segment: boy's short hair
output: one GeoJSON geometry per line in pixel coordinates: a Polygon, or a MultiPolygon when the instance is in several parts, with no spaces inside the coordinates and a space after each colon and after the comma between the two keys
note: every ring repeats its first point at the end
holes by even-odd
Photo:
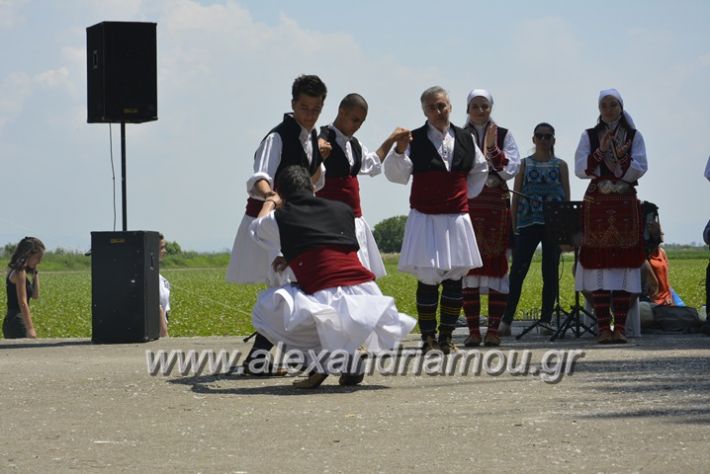
{"type": "Polygon", "coordinates": [[[287,200],[296,193],[313,192],[313,184],[309,173],[307,169],[299,165],[292,165],[284,168],[279,174],[277,179],[276,188],[279,194],[283,199],[287,200]]]}
{"type": "Polygon", "coordinates": [[[296,102],[301,95],[305,95],[313,97],[321,97],[324,101],[327,94],[327,90],[326,86],[318,76],[314,75],[299,75],[294,81],[292,87],[292,100],[296,102]]]}

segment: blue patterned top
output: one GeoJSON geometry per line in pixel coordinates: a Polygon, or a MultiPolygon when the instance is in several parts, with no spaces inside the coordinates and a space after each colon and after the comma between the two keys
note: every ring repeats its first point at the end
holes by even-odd
{"type": "Polygon", "coordinates": [[[536,161],[531,156],[524,158],[525,170],[521,192],[534,199],[519,198],[516,219],[517,230],[536,224],[544,224],[543,202],[561,202],[565,200],[565,195],[561,180],[560,167],[562,160],[556,157],[546,162],[536,161]]]}

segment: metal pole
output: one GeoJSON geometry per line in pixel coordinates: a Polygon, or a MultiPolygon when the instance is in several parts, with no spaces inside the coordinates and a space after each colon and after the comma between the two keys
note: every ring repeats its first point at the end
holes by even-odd
{"type": "Polygon", "coordinates": [[[124,232],[127,231],[127,201],[126,178],[126,150],[125,127],[125,122],[121,122],[120,130],[121,138],[121,163],[122,175],[121,179],[122,191],[122,229],[124,232]]]}

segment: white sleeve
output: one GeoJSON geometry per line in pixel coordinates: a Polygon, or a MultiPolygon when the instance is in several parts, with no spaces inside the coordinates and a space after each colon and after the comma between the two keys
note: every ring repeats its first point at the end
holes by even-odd
{"type": "Polygon", "coordinates": [[[249,232],[252,239],[259,245],[267,251],[270,263],[281,254],[280,243],[280,235],[274,212],[273,211],[265,216],[253,220],[250,225],[249,232]]]}
{"type": "Polygon", "coordinates": [[[387,179],[392,182],[402,184],[407,184],[412,173],[413,164],[410,158],[408,156],[409,146],[403,155],[396,152],[396,145],[389,152],[383,164],[384,174],[387,179]]]}
{"type": "MultiPolygon", "coordinates": [[[[591,146],[588,134],[585,130],[581,136],[575,154],[575,172],[576,176],[582,179],[590,179],[593,177],[587,175],[586,172],[589,156],[591,152],[591,146]]],[[[598,175],[598,166],[596,172],[598,175]]]]}
{"type": "Polygon", "coordinates": [[[623,177],[622,180],[628,182],[632,182],[642,177],[646,172],[648,167],[646,154],[645,143],[641,133],[637,130],[634,136],[631,149],[631,160],[630,165],[623,177]]]}
{"type": "Polygon", "coordinates": [[[706,179],[710,180],[710,156],[706,165],[704,175],[706,179]]]}
{"type": "Polygon", "coordinates": [[[362,151],[362,162],[359,174],[364,175],[368,175],[372,177],[376,176],[382,172],[382,163],[378,156],[376,152],[369,152],[363,143],[358,141],[360,144],[362,151]]]}
{"type": "Polygon", "coordinates": [[[516,176],[520,166],[520,155],[518,147],[511,132],[509,130],[504,139],[504,144],[503,151],[508,162],[499,173],[500,176],[507,181],[516,176]]]}
{"type": "Polygon", "coordinates": [[[314,188],[316,192],[320,190],[324,187],[326,179],[326,171],[327,171],[324,163],[320,163],[320,176],[317,182],[315,183],[314,184],[314,188]]]}
{"type": "Polygon", "coordinates": [[[247,190],[250,196],[257,197],[253,188],[255,183],[261,179],[266,179],[273,188],[273,178],[280,163],[282,150],[283,147],[281,138],[279,134],[274,132],[269,134],[260,144],[254,155],[254,174],[248,179],[247,186],[247,190]]]}
{"type": "Polygon", "coordinates": [[[475,153],[475,157],[474,164],[467,177],[467,198],[472,199],[479,195],[484,186],[488,176],[488,164],[483,153],[474,141],[475,153]]]}

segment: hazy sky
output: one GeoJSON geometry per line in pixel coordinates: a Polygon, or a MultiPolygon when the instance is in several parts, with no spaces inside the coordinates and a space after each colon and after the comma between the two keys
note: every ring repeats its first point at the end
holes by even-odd
{"type": "MultiPolygon", "coordinates": [[[[340,98],[350,92],[360,92],[370,103],[370,114],[358,136],[371,150],[376,148],[395,126],[418,127],[425,122],[417,99],[423,89],[436,84],[450,90],[454,123],[464,124],[466,93],[473,88],[489,88],[495,99],[493,118],[513,133],[524,157],[532,151],[532,127],[545,120],[557,127],[556,153],[573,167],[573,154],[582,131],[596,122],[598,90],[616,86],[646,141],[650,171],[640,180],[639,197],[659,204],[667,243],[699,242],[708,214],[709,183],[701,176],[710,151],[710,28],[710,1],[490,2],[470,1],[308,1],[304,2],[160,0],[0,0],[0,177],[0,245],[34,234],[51,248],[88,249],[91,231],[113,229],[112,181],[108,124],[86,124],[86,27],[104,21],[149,21],[158,23],[158,121],[127,127],[128,199],[128,229],[158,230],[190,250],[221,250],[230,248],[245,206],[247,177],[252,171],[253,153],[262,137],[289,109],[292,79],[302,73],[318,74],[330,89],[320,124],[333,120],[340,98]]],[[[408,213],[408,187],[390,183],[382,176],[361,179],[364,215],[372,226],[385,218],[408,213]]],[[[117,229],[121,226],[119,125],[112,125],[116,167],[117,229]]],[[[587,182],[571,176],[572,198],[581,199],[587,182]]]]}

